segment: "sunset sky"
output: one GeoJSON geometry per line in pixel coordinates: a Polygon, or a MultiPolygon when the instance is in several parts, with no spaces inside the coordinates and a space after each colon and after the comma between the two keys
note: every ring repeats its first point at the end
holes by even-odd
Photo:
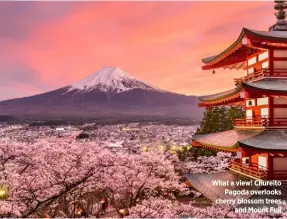
{"type": "Polygon", "coordinates": [[[191,95],[202,95],[222,91],[234,87],[232,79],[243,74],[239,71],[217,71],[215,76],[209,71],[201,71],[201,59],[219,53],[235,41],[243,27],[260,30],[267,30],[275,21],[273,6],[273,1],[251,2],[191,2],[0,2],[0,100],[31,95],[45,92],[68,85],[89,75],[105,66],[115,66],[119,67],[141,80],[170,91],[191,95]]]}

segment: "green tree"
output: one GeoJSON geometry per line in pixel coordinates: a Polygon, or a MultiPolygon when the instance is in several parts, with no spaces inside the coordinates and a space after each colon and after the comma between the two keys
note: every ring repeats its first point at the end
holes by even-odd
{"type": "Polygon", "coordinates": [[[229,130],[233,129],[233,122],[232,124],[233,119],[238,118],[236,119],[244,118],[245,116],[245,112],[243,108],[241,107],[230,107],[228,111],[228,113],[226,119],[226,129],[224,130],[229,130]]]}
{"type": "Polygon", "coordinates": [[[210,107],[206,109],[204,113],[204,118],[202,119],[200,127],[197,129],[197,133],[195,134],[205,134],[212,133],[229,130],[233,129],[233,125],[232,120],[235,118],[243,118],[245,114],[243,108],[241,107],[210,107]]]}

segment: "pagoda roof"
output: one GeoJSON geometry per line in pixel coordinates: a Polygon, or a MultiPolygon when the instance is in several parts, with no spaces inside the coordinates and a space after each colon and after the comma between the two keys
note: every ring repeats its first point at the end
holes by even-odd
{"type": "MultiPolygon", "coordinates": [[[[210,173],[187,174],[185,176],[188,181],[191,185],[194,188],[202,194],[207,198],[213,202],[214,202],[220,198],[223,199],[230,199],[235,200],[238,198],[243,198],[247,199],[251,197],[251,195],[242,195],[234,196],[227,194],[225,194],[225,189],[230,188],[232,187],[228,186],[214,186],[213,183],[214,180],[229,181],[251,181],[253,180],[247,177],[227,170],[222,172],[210,173]]],[[[236,186],[236,183],[232,188],[232,189],[237,190],[242,190],[243,188],[250,191],[252,190],[256,190],[260,188],[259,186],[254,186],[254,182],[249,186],[236,186]]]]}
{"type": "Polygon", "coordinates": [[[287,31],[258,31],[249,29],[245,29],[249,31],[249,35],[251,35],[252,34],[253,36],[262,37],[265,39],[268,39],[273,41],[271,42],[282,43],[286,43],[287,37],[287,31]]]}
{"type": "Polygon", "coordinates": [[[287,150],[287,146],[286,141],[287,143],[287,130],[279,129],[273,130],[269,130],[265,129],[264,131],[259,134],[252,137],[240,140],[239,139],[239,143],[244,145],[247,146],[256,148],[260,149],[271,150],[287,150]]]}
{"type": "Polygon", "coordinates": [[[244,88],[248,89],[249,88],[258,89],[256,90],[270,91],[282,93],[286,93],[287,91],[287,78],[264,78],[264,79],[252,82],[244,82],[242,83],[244,88]]]}
{"type": "Polygon", "coordinates": [[[233,68],[237,69],[246,67],[245,65],[237,64],[246,61],[246,57],[259,51],[267,49],[263,46],[267,43],[287,43],[287,31],[258,31],[250,29],[243,28],[239,36],[235,42],[226,49],[220,53],[216,55],[202,59],[202,62],[206,65],[202,66],[203,70],[219,68],[223,67],[227,68],[233,68]],[[247,40],[243,43],[244,38],[247,40]],[[252,52],[250,52],[250,48],[252,48],[252,52]]]}
{"type": "Polygon", "coordinates": [[[197,98],[201,101],[210,101],[219,100],[223,98],[237,93],[238,91],[238,89],[236,88],[229,90],[214,94],[207,95],[205,96],[201,96],[197,98]]]}
{"type": "MultiPolygon", "coordinates": [[[[228,185],[230,186],[214,186],[213,181],[217,180],[224,181],[239,181],[239,180],[247,182],[254,182],[254,180],[246,176],[230,171],[226,170],[226,171],[211,173],[185,174],[185,176],[190,185],[208,199],[214,202],[219,199],[237,200],[237,198],[252,199],[261,199],[265,200],[266,198],[271,199],[275,197],[270,191],[270,195],[263,192],[254,195],[250,195],[250,191],[259,190],[266,190],[271,191],[277,188],[279,186],[257,186],[253,184],[255,183],[250,184],[246,183],[245,186],[234,184],[234,186],[228,185]],[[249,191],[248,195],[244,195],[232,196],[225,193],[225,189],[241,190],[244,189],[249,191]]],[[[281,189],[281,195],[276,196],[278,200],[286,200],[287,196],[287,181],[281,181],[282,184],[281,189]]],[[[253,207],[255,204],[239,204],[236,200],[235,205],[240,208],[249,207],[253,207]]],[[[265,204],[256,204],[257,207],[280,207],[276,204],[269,204],[263,203],[265,204]]]]}
{"type": "Polygon", "coordinates": [[[236,94],[243,89],[241,88],[243,87],[239,86],[238,87],[233,89],[218,93],[209,95],[201,96],[198,97],[200,101],[206,102],[211,101],[219,100],[229,96],[231,96],[236,94]]]}
{"type": "Polygon", "coordinates": [[[261,130],[254,130],[248,129],[250,130],[231,130],[220,132],[208,134],[196,135],[193,136],[193,140],[201,144],[202,145],[218,149],[227,151],[228,150],[238,148],[238,141],[241,141],[250,138],[259,134],[263,131],[261,130]]]}
{"type": "Polygon", "coordinates": [[[231,130],[214,133],[198,135],[193,135],[193,141],[195,141],[201,145],[207,147],[225,151],[231,151],[237,151],[233,149],[238,149],[241,145],[255,148],[264,150],[279,151],[277,150],[283,151],[287,150],[287,129],[254,129],[238,130],[235,129],[231,130]]]}
{"type": "Polygon", "coordinates": [[[222,92],[214,94],[203,96],[198,97],[198,99],[202,102],[198,105],[201,106],[206,106],[225,105],[233,102],[238,102],[242,101],[242,98],[240,98],[240,92],[245,91],[251,91],[264,94],[265,95],[269,93],[269,94],[276,95],[287,95],[287,78],[264,78],[262,79],[257,81],[249,82],[243,82],[239,84],[236,88],[222,92]]]}

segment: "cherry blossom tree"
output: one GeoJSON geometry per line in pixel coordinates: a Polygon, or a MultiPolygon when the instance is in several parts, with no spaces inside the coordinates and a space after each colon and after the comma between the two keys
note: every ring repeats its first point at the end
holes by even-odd
{"type": "MultiPolygon", "coordinates": [[[[143,200],[153,196],[160,196],[171,199],[175,198],[174,192],[181,193],[187,193],[188,189],[181,183],[172,163],[162,152],[151,152],[133,155],[121,154],[114,154],[100,146],[94,143],[77,141],[73,138],[59,138],[54,137],[47,139],[41,139],[33,144],[26,144],[5,142],[0,144],[0,148],[1,176],[0,185],[8,188],[8,195],[7,199],[1,201],[0,216],[17,216],[21,217],[42,216],[48,212],[50,216],[73,217],[76,205],[80,205],[87,209],[91,209],[92,204],[88,201],[91,196],[103,195],[118,212],[122,208],[130,208],[143,200]]],[[[99,214],[95,210],[89,210],[90,215],[99,214]]]]}
{"type": "Polygon", "coordinates": [[[207,156],[199,157],[198,157],[196,161],[191,161],[183,162],[181,163],[181,167],[184,173],[206,173],[217,172],[225,170],[230,166],[230,163],[234,158],[231,153],[219,152],[218,152],[216,156],[212,156],[206,157],[207,156]]]}
{"type": "Polygon", "coordinates": [[[174,166],[170,160],[166,156],[163,152],[155,151],[150,152],[144,152],[140,154],[132,155],[124,154],[119,157],[114,157],[111,166],[106,169],[105,173],[101,179],[101,182],[107,197],[112,205],[119,214],[119,209],[129,208],[148,198],[156,196],[161,196],[170,199],[175,199],[175,192],[178,194],[185,194],[190,192],[180,181],[180,176],[175,171],[174,166]]]}
{"type": "Polygon", "coordinates": [[[184,213],[189,210],[189,205],[185,205],[180,203],[177,201],[175,201],[167,199],[152,197],[146,200],[145,200],[129,209],[129,218],[176,218],[182,216],[184,216],[184,213]]]}
{"type": "Polygon", "coordinates": [[[170,200],[158,198],[150,198],[135,206],[130,209],[129,212],[130,213],[128,217],[133,218],[180,218],[184,217],[207,218],[225,218],[230,211],[231,208],[228,206],[210,206],[205,208],[195,207],[193,201],[188,204],[184,204],[174,200],[170,200]]]}
{"type": "Polygon", "coordinates": [[[234,213],[234,207],[227,205],[214,205],[206,207],[196,207],[192,201],[188,204],[184,204],[177,201],[158,198],[151,198],[143,201],[137,205],[130,208],[128,218],[180,218],[184,217],[199,218],[286,218],[287,214],[287,205],[285,204],[281,206],[282,210],[282,213],[243,213],[245,214],[234,213]]]}
{"type": "MultiPolygon", "coordinates": [[[[154,150],[137,154],[115,154],[94,142],[88,141],[78,141],[73,137],[60,138],[54,137],[39,139],[32,143],[23,143],[7,139],[0,142],[0,189],[2,189],[2,196],[0,196],[0,217],[57,217],[68,218],[77,217],[78,209],[83,217],[99,217],[102,209],[99,208],[99,199],[104,198],[115,210],[119,215],[122,209],[128,209],[131,217],[148,217],[152,218],[159,217],[165,218],[170,217],[176,218],[187,216],[202,218],[217,217],[244,217],[241,215],[232,213],[232,206],[212,206],[205,208],[198,208],[192,203],[184,204],[177,201],[177,195],[186,194],[190,192],[181,181],[181,177],[176,168],[180,168],[180,165],[185,165],[185,170],[189,173],[219,171],[226,168],[232,158],[230,154],[218,153],[216,157],[201,157],[194,162],[181,163],[175,156],[159,150],[154,150]],[[8,193],[3,196],[3,192],[8,193]]],[[[248,215],[255,217],[259,215],[248,215]]]]}
{"type": "Polygon", "coordinates": [[[78,195],[83,189],[88,180],[96,180],[100,178],[105,164],[102,160],[105,159],[109,152],[91,143],[85,143],[77,142],[72,139],[61,139],[54,138],[50,139],[43,139],[32,145],[22,145],[18,143],[12,144],[0,144],[1,177],[0,184],[8,188],[8,196],[6,200],[1,202],[1,206],[6,206],[1,208],[0,215],[6,215],[26,217],[39,213],[40,209],[56,203],[60,201],[65,195],[69,200],[70,196],[78,195]]]}

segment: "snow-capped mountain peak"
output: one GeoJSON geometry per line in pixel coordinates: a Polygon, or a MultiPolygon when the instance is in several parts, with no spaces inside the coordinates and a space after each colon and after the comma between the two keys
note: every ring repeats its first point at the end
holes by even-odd
{"type": "Polygon", "coordinates": [[[141,81],[137,79],[121,69],[117,67],[113,67],[109,66],[110,67],[105,67],[93,74],[84,79],[77,82],[71,85],[70,91],[74,90],[78,90],[86,92],[93,90],[98,90],[108,92],[106,91],[117,92],[121,92],[126,91],[137,88],[141,89],[154,90],[164,92],[166,91],[141,81]]]}

